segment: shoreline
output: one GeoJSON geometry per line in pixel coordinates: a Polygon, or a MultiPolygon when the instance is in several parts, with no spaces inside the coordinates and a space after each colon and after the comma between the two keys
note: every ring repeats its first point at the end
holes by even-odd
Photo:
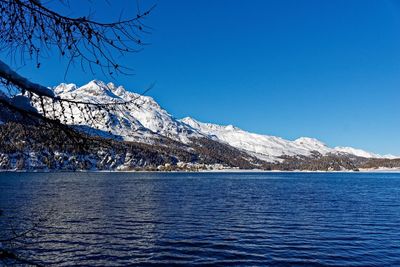
{"type": "Polygon", "coordinates": [[[188,170],[166,171],[157,171],[135,170],[130,171],[122,170],[77,170],[73,171],[63,170],[0,170],[0,173],[400,173],[400,168],[388,168],[366,169],[359,169],[358,171],[350,170],[331,171],[317,170],[273,170],[251,169],[233,169],[226,169],[204,170],[192,171],[188,170]]]}

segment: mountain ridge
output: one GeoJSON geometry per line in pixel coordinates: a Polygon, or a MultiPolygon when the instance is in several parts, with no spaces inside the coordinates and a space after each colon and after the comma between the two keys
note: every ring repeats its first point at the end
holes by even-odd
{"type": "MultiPolygon", "coordinates": [[[[114,136],[121,136],[124,140],[150,143],[158,141],[160,135],[185,144],[190,144],[192,138],[209,138],[214,141],[222,142],[245,152],[262,160],[270,162],[282,161],[281,156],[311,156],[315,151],[322,155],[333,154],[337,155],[348,154],[368,158],[396,158],[391,155],[380,155],[357,148],[340,146],[331,148],[319,140],[309,137],[300,137],[292,141],[277,136],[263,135],[246,131],[232,125],[221,125],[200,122],[190,117],[186,117],[182,119],[177,119],[160,106],[152,97],[141,95],[127,90],[122,86],[117,86],[113,83],[107,83],[97,80],[93,80],[80,87],[74,84],[61,84],[52,88],[56,95],[64,98],[95,102],[130,101],[135,101],[126,108],[122,108],[117,112],[104,113],[104,121],[102,125],[94,125],[90,123],[82,122],[76,124],[111,132],[114,136]],[[110,130],[104,127],[109,121],[113,121],[114,127],[110,130]]],[[[80,110],[74,110],[78,118],[84,116],[80,110]]],[[[67,124],[73,124],[70,120],[67,124]]]]}

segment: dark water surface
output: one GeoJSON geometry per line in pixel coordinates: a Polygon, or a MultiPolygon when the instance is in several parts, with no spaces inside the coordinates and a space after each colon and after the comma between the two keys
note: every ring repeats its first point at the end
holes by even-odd
{"type": "Polygon", "coordinates": [[[46,219],[38,223],[34,234],[15,243],[18,254],[43,265],[70,266],[103,266],[196,264],[233,265],[316,266],[400,266],[400,174],[330,173],[155,173],[0,173],[0,207],[3,211],[1,231],[6,233],[5,217],[14,216],[13,222],[22,222],[22,227],[28,227],[29,222],[46,219]]]}

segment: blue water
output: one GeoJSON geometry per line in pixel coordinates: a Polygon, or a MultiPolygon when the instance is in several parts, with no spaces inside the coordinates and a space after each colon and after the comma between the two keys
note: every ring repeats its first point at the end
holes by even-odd
{"type": "Polygon", "coordinates": [[[9,219],[20,229],[27,228],[32,221],[38,222],[33,233],[13,243],[14,249],[20,256],[42,265],[71,266],[109,266],[179,264],[310,266],[400,266],[400,174],[328,173],[247,173],[241,174],[219,173],[40,173],[1,173],[0,178],[0,208],[5,212],[0,220],[2,224],[1,233],[6,236],[9,219]]]}

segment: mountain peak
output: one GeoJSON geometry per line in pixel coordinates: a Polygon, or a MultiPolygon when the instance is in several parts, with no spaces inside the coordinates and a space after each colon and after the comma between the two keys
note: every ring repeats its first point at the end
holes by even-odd
{"type": "Polygon", "coordinates": [[[100,80],[94,79],[90,81],[85,85],[96,85],[104,87],[106,86],[106,83],[100,80]]]}
{"type": "Polygon", "coordinates": [[[105,98],[109,98],[113,99],[120,98],[114,91],[116,90],[114,84],[111,83],[107,84],[102,81],[97,80],[93,80],[88,83],[78,88],[75,92],[83,95],[103,98],[102,101],[105,98]]]}
{"type": "Polygon", "coordinates": [[[80,87],[81,88],[90,88],[100,90],[110,90],[110,89],[103,81],[97,80],[93,80],[80,87]]]}
{"type": "Polygon", "coordinates": [[[199,122],[191,117],[184,117],[184,118],[180,120],[182,122],[189,125],[190,126],[194,125],[198,125],[199,123],[199,122]]]}
{"type": "Polygon", "coordinates": [[[111,90],[111,89],[105,82],[98,80],[93,80],[88,83],[80,87],[81,88],[91,88],[105,90],[111,90]]]}
{"type": "Polygon", "coordinates": [[[110,81],[107,85],[107,86],[115,95],[120,96],[120,97],[125,95],[127,93],[126,89],[122,86],[115,86],[115,84],[111,82],[110,81]]]}
{"type": "Polygon", "coordinates": [[[55,87],[54,88],[54,92],[57,94],[65,93],[66,92],[70,92],[76,90],[77,88],[76,84],[70,83],[71,84],[63,83],[62,83],[55,87]]]}

